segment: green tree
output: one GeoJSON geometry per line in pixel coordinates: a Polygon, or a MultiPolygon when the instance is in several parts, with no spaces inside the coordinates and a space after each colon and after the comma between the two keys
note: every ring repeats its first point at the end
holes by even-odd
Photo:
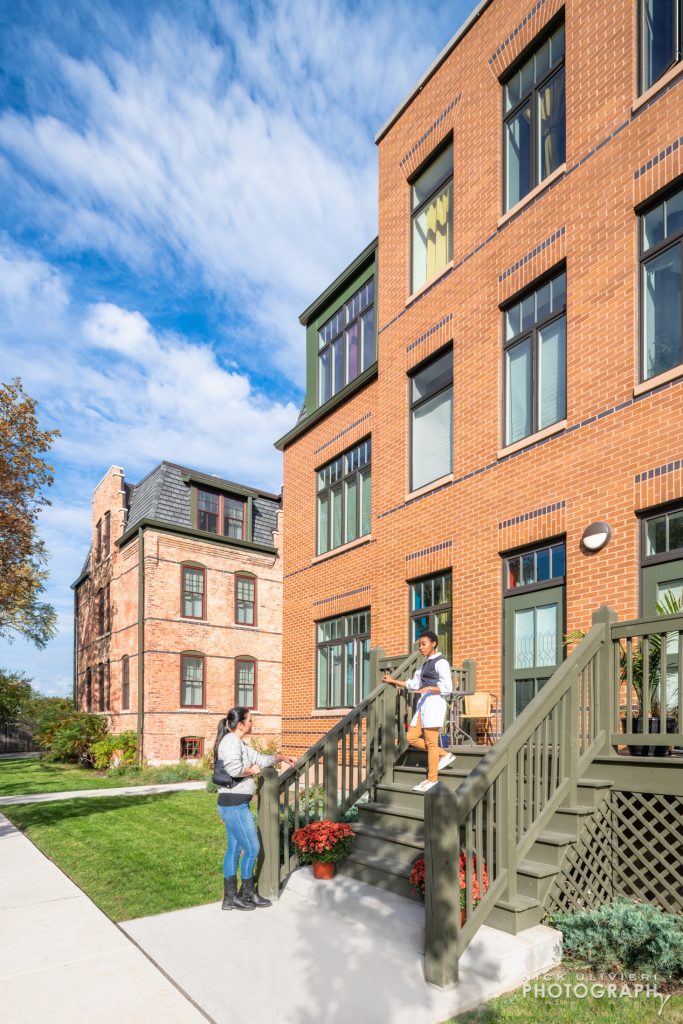
{"type": "Polygon", "coordinates": [[[35,695],[31,686],[31,681],[22,673],[11,673],[0,669],[0,726],[14,726],[22,723],[31,712],[35,695]]]}
{"type": "Polygon", "coordinates": [[[42,457],[52,446],[59,432],[39,430],[35,401],[24,393],[21,380],[17,378],[12,383],[0,384],[0,636],[12,640],[19,634],[42,648],[55,633],[56,613],[50,605],[40,600],[47,577],[45,548],[37,533],[37,519],[41,507],[51,504],[42,491],[53,484],[53,467],[42,457]]]}

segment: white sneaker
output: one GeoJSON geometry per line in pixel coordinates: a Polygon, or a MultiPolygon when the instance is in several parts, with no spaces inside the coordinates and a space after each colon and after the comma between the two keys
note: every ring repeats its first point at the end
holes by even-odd
{"type": "Polygon", "coordinates": [[[449,752],[439,759],[438,766],[439,770],[443,769],[455,761],[455,756],[449,752]]]}
{"type": "Polygon", "coordinates": [[[413,787],[413,791],[421,793],[425,793],[435,785],[438,783],[425,779],[420,783],[413,787]]]}

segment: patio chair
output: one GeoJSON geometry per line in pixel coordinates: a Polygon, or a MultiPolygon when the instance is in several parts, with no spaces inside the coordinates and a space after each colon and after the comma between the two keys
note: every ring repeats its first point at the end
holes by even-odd
{"type": "Polygon", "coordinates": [[[492,707],[493,694],[486,692],[477,692],[464,698],[464,704],[462,718],[469,723],[473,723],[473,730],[476,742],[478,742],[479,734],[483,736],[484,744],[493,744],[495,740],[492,722],[495,716],[492,707]]]}

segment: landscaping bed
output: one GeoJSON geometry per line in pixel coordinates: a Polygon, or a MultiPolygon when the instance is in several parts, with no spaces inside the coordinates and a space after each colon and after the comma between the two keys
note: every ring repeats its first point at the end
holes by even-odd
{"type": "Polygon", "coordinates": [[[135,785],[154,785],[177,782],[208,779],[210,773],[201,767],[184,763],[173,765],[138,769],[134,767],[116,768],[103,771],[81,767],[72,763],[50,762],[35,758],[0,760],[0,796],[28,795],[42,793],[111,788],[135,785]]]}
{"type": "Polygon", "coordinates": [[[113,920],[120,921],[208,903],[222,899],[222,863],[225,850],[225,829],[217,813],[215,795],[197,790],[151,796],[84,798],[5,808],[2,812],[47,856],[55,863],[113,920]]]}

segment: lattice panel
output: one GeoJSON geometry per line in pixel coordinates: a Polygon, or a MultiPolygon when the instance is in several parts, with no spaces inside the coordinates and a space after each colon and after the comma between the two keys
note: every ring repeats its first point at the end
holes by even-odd
{"type": "Polygon", "coordinates": [[[611,791],[584,827],[578,842],[569,848],[545,901],[545,909],[548,913],[590,909],[609,902],[619,895],[658,906],[669,912],[683,912],[683,802],[680,798],[618,791],[611,791]]]}

